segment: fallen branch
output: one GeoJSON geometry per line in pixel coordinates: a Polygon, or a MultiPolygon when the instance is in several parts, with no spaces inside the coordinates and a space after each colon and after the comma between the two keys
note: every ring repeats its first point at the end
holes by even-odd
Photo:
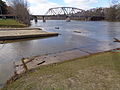
{"type": "Polygon", "coordinates": [[[40,65],[46,62],[44,61],[41,62],[36,65],[40,65]]]}
{"type": "Polygon", "coordinates": [[[120,40],[116,38],[112,38],[116,41],[113,42],[120,42],[120,40]]]}

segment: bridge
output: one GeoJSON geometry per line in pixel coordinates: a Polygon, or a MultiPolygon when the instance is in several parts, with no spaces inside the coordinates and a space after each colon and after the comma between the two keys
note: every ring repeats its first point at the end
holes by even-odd
{"type": "Polygon", "coordinates": [[[85,16],[84,13],[86,11],[78,8],[72,7],[54,7],[56,8],[51,8],[44,14],[46,15],[32,15],[32,16],[35,20],[36,22],[38,18],[39,19],[43,20],[44,23],[46,20],[63,20],[67,19],[78,20],[83,20],[88,21],[96,19],[94,20],[100,20],[104,18],[105,17],[97,16],[85,16]]]}
{"type": "Polygon", "coordinates": [[[79,12],[79,13],[83,11],[85,10],[83,10],[78,8],[70,7],[54,7],[56,8],[51,8],[44,14],[47,15],[73,15],[79,12]]]}

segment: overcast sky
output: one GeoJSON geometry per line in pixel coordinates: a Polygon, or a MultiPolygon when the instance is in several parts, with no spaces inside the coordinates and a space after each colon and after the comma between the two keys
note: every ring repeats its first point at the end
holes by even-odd
{"type": "MultiPolygon", "coordinates": [[[[29,4],[29,7],[31,14],[45,14],[49,8],[58,7],[60,7],[65,6],[63,7],[67,6],[74,7],[82,9],[88,9],[98,7],[105,7],[109,6],[109,0],[27,0],[29,4]]],[[[5,0],[3,1],[7,1],[9,0],[5,0]]]]}

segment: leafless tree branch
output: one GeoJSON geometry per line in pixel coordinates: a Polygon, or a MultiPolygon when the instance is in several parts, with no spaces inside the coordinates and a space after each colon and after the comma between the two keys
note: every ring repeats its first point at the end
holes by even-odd
{"type": "Polygon", "coordinates": [[[13,9],[13,11],[16,17],[16,19],[23,23],[27,25],[30,25],[30,17],[29,13],[28,4],[26,0],[11,0],[11,2],[10,3],[13,9]]]}

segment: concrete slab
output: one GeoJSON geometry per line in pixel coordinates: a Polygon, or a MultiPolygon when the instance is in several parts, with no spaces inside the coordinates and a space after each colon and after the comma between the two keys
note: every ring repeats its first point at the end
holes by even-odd
{"type": "Polygon", "coordinates": [[[2,31],[9,30],[43,30],[40,28],[0,28],[0,31],[4,30],[2,31]]]}
{"type": "MultiPolygon", "coordinates": [[[[39,66],[38,64],[44,61],[46,62],[40,65],[45,65],[55,63],[64,61],[73,59],[78,58],[80,57],[90,55],[87,53],[83,52],[79,50],[70,50],[72,51],[67,51],[53,54],[40,56],[36,57],[31,61],[28,63],[26,63],[26,64],[29,70],[30,69],[35,68],[39,66]]],[[[19,62],[15,62],[15,65],[19,66],[16,68],[17,73],[19,74],[25,71],[24,70],[23,65],[21,65],[22,63],[20,60],[19,62]]]]}
{"type": "Polygon", "coordinates": [[[34,29],[32,30],[0,30],[0,40],[8,40],[21,39],[29,38],[42,37],[56,36],[58,35],[58,33],[54,32],[46,32],[42,30],[39,30],[35,29],[37,30],[34,29]]]}

